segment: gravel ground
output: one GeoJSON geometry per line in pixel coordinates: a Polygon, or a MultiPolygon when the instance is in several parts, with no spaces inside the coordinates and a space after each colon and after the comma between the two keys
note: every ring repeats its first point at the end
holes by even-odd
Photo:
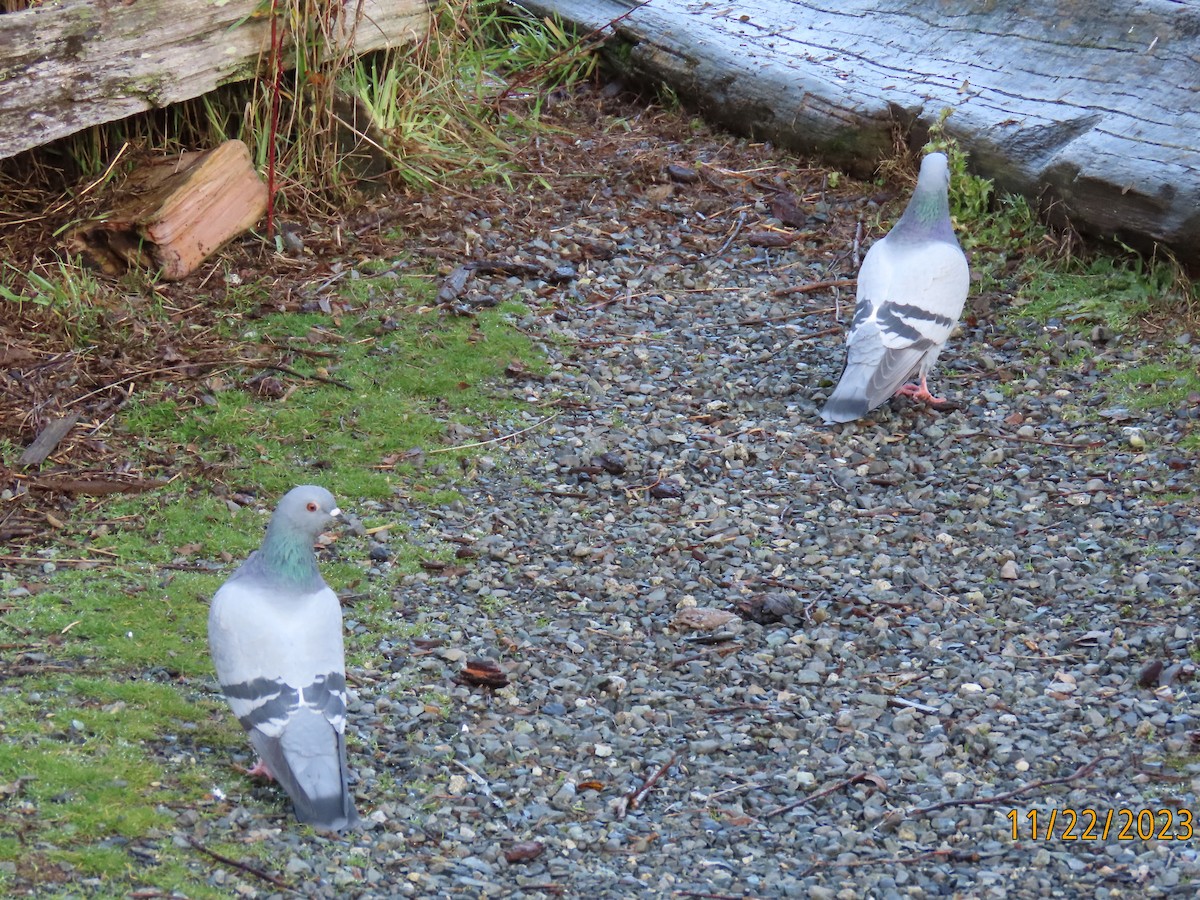
{"type": "MultiPolygon", "coordinates": [[[[353,670],[352,759],[367,830],[344,841],[300,839],[287,821],[263,815],[275,789],[256,789],[220,821],[182,821],[180,837],[262,842],[266,868],[313,897],[912,897],[1195,896],[1200,840],[1139,839],[1137,813],[1161,810],[1155,830],[1185,835],[1187,811],[1200,816],[1200,728],[1194,678],[1197,525],[1195,458],[1174,445],[1194,427],[1199,405],[1160,413],[1121,408],[1105,393],[1101,370],[1155,357],[1159,348],[1131,333],[1097,343],[1054,325],[998,321],[978,298],[932,382],[962,407],[944,414],[897,400],[858,423],[824,428],[817,412],[840,371],[852,287],[777,296],[779,288],[851,277],[854,222],[875,216],[873,200],[820,197],[821,176],[799,163],[716,135],[682,146],[647,114],[631,133],[559,148],[596,169],[584,188],[531,200],[525,216],[484,200],[443,243],[466,254],[573,267],[569,284],[477,277],[462,303],[522,295],[533,309],[516,323],[545,344],[550,372],[496,386],[535,401],[530,414],[458,443],[529,430],[485,448],[459,504],[436,509],[343,505],[412,529],[390,540],[465,547],[462,568],[410,577],[394,595],[395,633],[366,633],[347,609],[352,644],[379,664],[353,670]],[[777,248],[763,234],[780,226],[761,180],[782,177],[806,199],[799,240],[777,248]],[[455,680],[470,660],[492,659],[510,683],[498,690],[455,680]],[[706,180],[671,182],[665,166],[715,160],[706,180]],[[1094,841],[1062,838],[1073,812],[1087,825],[1085,809],[1100,814],[1094,841]],[[770,157],[792,168],[744,175],[770,157]]],[[[212,882],[266,897],[274,888],[249,874],[216,866],[212,882]]]]}

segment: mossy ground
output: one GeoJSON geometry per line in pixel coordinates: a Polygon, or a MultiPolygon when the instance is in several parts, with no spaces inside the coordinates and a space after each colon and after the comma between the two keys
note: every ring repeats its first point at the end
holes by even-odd
{"type": "MultiPolygon", "coordinates": [[[[409,449],[446,450],[448,425],[487,433],[519,412],[519,404],[487,387],[514,360],[535,371],[541,360],[533,345],[507,321],[524,307],[512,302],[467,318],[418,309],[431,281],[363,278],[340,298],[350,310],[331,328],[330,317],[291,313],[250,320],[228,310],[229,339],[304,340],[331,382],[296,382],[287,397],[271,400],[256,396],[231,375],[209,377],[200,404],[191,396],[131,402],[117,427],[136,439],[140,461],[191,458],[187,476],[154,493],[106,503],[102,519],[73,523],[47,558],[97,560],[82,569],[66,562],[0,616],[0,639],[10,675],[0,687],[0,834],[0,883],[51,883],[61,879],[102,879],[125,890],[147,883],[201,897],[218,895],[193,873],[194,852],[152,839],[173,820],[166,810],[183,806],[220,811],[219,786],[240,778],[231,768],[233,758],[244,754],[244,737],[212,683],[206,639],[208,600],[230,569],[259,543],[273,501],[297,482],[320,482],[348,504],[403,494],[410,505],[450,503],[468,467],[456,463],[470,451],[445,452],[437,475],[402,462],[409,449]],[[234,493],[255,501],[230,505],[234,493]],[[153,854],[152,870],[136,853],[153,854]],[[154,849],[133,850],[150,839],[154,849]]],[[[362,583],[361,564],[336,560],[323,566],[326,579],[343,595],[362,583]]],[[[392,578],[416,570],[424,552],[397,540],[392,578]]],[[[375,614],[369,599],[355,605],[354,618],[369,623],[375,614]]],[[[349,639],[350,665],[368,652],[349,639]]],[[[366,516],[364,526],[405,527],[366,516]]],[[[365,560],[360,547],[336,556],[365,560]]]]}
{"type": "MultiPolygon", "coordinates": [[[[313,481],[329,486],[352,512],[356,502],[402,496],[412,505],[454,503],[472,450],[445,452],[441,468],[408,464],[404,453],[415,448],[447,450],[450,426],[489,435],[525,411],[509,394],[488,388],[514,359],[536,371],[540,355],[510,320],[533,300],[525,295],[472,317],[454,317],[434,308],[435,270],[411,271],[402,256],[362,262],[330,299],[338,313],[272,312],[277,295],[267,277],[226,289],[213,312],[217,331],[230,346],[263,345],[288,348],[290,373],[276,372],[283,394],[256,393],[243,359],[204,373],[192,389],[131,396],[111,428],[129,441],[137,469],[186,473],[157,492],[101,503],[57,533],[46,559],[59,569],[44,576],[7,572],[0,624],[4,678],[0,682],[0,891],[33,884],[42,895],[77,892],[119,897],[144,886],[194,897],[225,897],[204,878],[212,862],[170,839],[171,810],[187,809],[214,819],[229,807],[220,792],[248,789],[230,762],[246,754],[244,737],[214,689],[205,637],[208,600],[225,575],[259,542],[272,502],[295,483],[313,481]],[[90,559],[85,569],[67,560],[90,559]]],[[[1051,252],[1048,235],[1021,201],[995,201],[987,184],[970,180],[956,159],[956,217],[972,232],[968,247],[983,290],[1002,299],[1004,327],[1056,319],[1081,332],[1097,325],[1121,330],[1194,302],[1194,291],[1171,266],[1103,256],[1071,261],[1051,252]]],[[[1102,384],[1131,407],[1178,403],[1200,388],[1193,355],[1181,349],[1153,361],[1104,368],[1102,384]]],[[[341,595],[358,594],[352,616],[368,626],[382,615],[371,594],[387,598],[386,580],[363,590],[364,547],[343,536],[322,566],[326,578],[341,595]]],[[[76,336],[81,345],[118,326],[136,338],[136,319],[87,319],[76,336]]],[[[394,540],[393,580],[417,569],[428,551],[394,540]]],[[[351,636],[347,649],[352,667],[370,662],[371,648],[351,636]]],[[[174,315],[148,291],[139,316],[174,315]]],[[[217,844],[208,849],[252,860],[254,845],[225,848],[217,844]]],[[[364,523],[403,535],[406,524],[366,517],[364,523]]],[[[1090,364],[1081,350],[1051,364],[1062,368],[1090,364]]],[[[451,715],[447,697],[428,691],[423,700],[451,715]]],[[[46,290],[44,298],[79,298],[79,290],[46,290]]],[[[485,596],[482,612],[501,615],[500,601],[485,596]]],[[[20,452],[11,442],[0,446],[5,459],[20,452]]]]}

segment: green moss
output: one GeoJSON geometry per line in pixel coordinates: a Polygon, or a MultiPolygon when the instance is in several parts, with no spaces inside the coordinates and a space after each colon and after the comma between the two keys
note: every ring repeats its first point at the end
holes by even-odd
{"type": "Polygon", "coordinates": [[[1189,394],[1200,393],[1200,374],[1193,359],[1183,354],[1178,354],[1173,358],[1147,363],[1130,368],[1115,371],[1110,375],[1109,380],[1123,401],[1138,408],[1155,408],[1168,409],[1182,405],[1189,394]]]}
{"type": "MultiPolygon", "coordinates": [[[[462,501],[456,482],[473,477],[467,449],[441,454],[435,465],[405,462],[404,451],[447,447],[446,428],[453,422],[487,438],[523,405],[491,385],[514,359],[535,371],[544,363],[510,321],[527,309],[514,301],[467,319],[390,305],[429,294],[429,281],[385,278],[352,281],[345,302],[365,310],[360,317],[275,314],[251,321],[240,311],[259,301],[257,288],[246,285],[221,326],[240,338],[305,348],[283,363],[313,380],[277,373],[291,391],[283,399],[261,399],[244,384],[261,370],[232,368],[202,385],[202,394],[141,403],[134,396],[115,425],[137,437],[151,471],[156,459],[184,460],[183,475],[160,492],[110,500],[96,508],[103,525],[66,536],[104,564],[88,571],[63,567],[38,591],[0,617],[0,640],[33,647],[44,655],[14,691],[0,684],[0,784],[21,784],[16,796],[0,806],[0,834],[24,833],[23,841],[0,839],[0,859],[19,863],[14,883],[49,884],[82,876],[102,878],[124,886],[144,883],[198,897],[219,896],[203,883],[188,850],[160,844],[161,861],[149,871],[119,844],[170,826],[168,808],[185,804],[204,810],[213,786],[229,782],[226,759],[191,749],[238,750],[245,738],[218,695],[195,687],[212,683],[205,628],[209,599],[228,572],[260,542],[274,501],[294,484],[310,480],[328,486],[351,510],[356,500],[404,495],[409,502],[433,506],[462,501]],[[252,495],[258,502],[229,503],[233,495],[252,495]],[[47,849],[32,857],[31,842],[47,849]]],[[[352,663],[372,664],[380,628],[396,633],[390,587],[429,558],[453,560],[453,546],[424,547],[419,541],[394,540],[390,574],[364,585],[365,548],[344,537],[334,549],[345,561],[324,563],[325,578],[343,595],[355,595],[346,615],[367,626],[368,637],[350,635],[346,646],[352,663]]],[[[371,522],[403,535],[408,527],[379,517],[371,522]]]]}

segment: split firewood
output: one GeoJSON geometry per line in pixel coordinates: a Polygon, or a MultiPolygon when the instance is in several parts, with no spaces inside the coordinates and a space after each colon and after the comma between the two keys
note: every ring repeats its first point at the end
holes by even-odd
{"type": "Polygon", "coordinates": [[[253,226],[266,210],[267,190],[254,167],[247,146],[239,140],[230,140],[211,150],[183,154],[143,165],[117,186],[120,192],[108,213],[83,223],[67,234],[66,243],[69,252],[82,255],[107,274],[118,275],[135,266],[155,271],[162,279],[177,280],[186,277],[222,245],[253,226]]]}

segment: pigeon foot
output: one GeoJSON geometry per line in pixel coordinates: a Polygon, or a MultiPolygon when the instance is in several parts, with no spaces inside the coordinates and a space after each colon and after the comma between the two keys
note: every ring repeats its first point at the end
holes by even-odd
{"type": "Polygon", "coordinates": [[[947,398],[939,398],[932,394],[928,389],[926,379],[922,377],[920,384],[904,384],[896,393],[897,396],[905,396],[917,401],[921,401],[936,406],[943,405],[950,402],[947,398]]]}
{"type": "Polygon", "coordinates": [[[268,780],[274,780],[273,774],[262,759],[258,759],[253,767],[247,769],[243,769],[244,774],[250,777],[264,777],[268,780]]]}

